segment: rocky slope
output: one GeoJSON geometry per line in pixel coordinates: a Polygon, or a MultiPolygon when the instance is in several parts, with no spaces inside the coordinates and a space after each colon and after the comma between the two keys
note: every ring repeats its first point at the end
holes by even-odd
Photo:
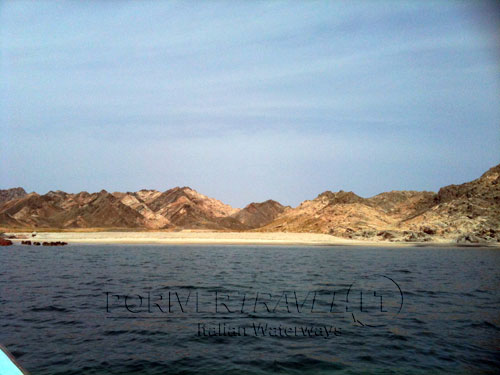
{"type": "Polygon", "coordinates": [[[351,192],[340,191],[335,193],[326,191],[313,200],[309,200],[302,203],[297,207],[286,211],[275,220],[269,224],[259,229],[265,231],[308,232],[325,233],[343,237],[348,237],[353,233],[358,233],[364,230],[376,230],[379,228],[392,228],[394,223],[386,212],[379,208],[368,204],[368,200],[358,196],[351,192]]]}
{"type": "Polygon", "coordinates": [[[147,226],[146,219],[135,210],[125,205],[118,199],[103,189],[101,192],[90,194],[86,192],[75,194],[70,194],[60,191],[50,192],[44,195],[32,193],[16,200],[11,200],[0,207],[0,226],[12,226],[30,228],[98,228],[102,227],[115,228],[141,228],[147,226]]]}
{"type": "Polygon", "coordinates": [[[162,193],[154,190],[142,190],[138,192],[130,192],[124,193],[116,192],[112,194],[123,204],[138,212],[139,214],[143,216],[146,221],[146,227],[149,229],[159,229],[173,227],[169,219],[154,211],[148,205],[162,193]]]}
{"type": "Polygon", "coordinates": [[[31,230],[36,229],[108,228],[141,230],[148,229],[165,229],[169,230],[192,229],[227,230],[239,231],[248,230],[272,232],[306,232],[325,233],[347,238],[396,241],[455,241],[463,243],[500,242],[500,165],[492,168],[476,180],[459,185],[452,185],[441,188],[438,193],[410,191],[394,191],[382,193],[370,198],[363,198],[351,192],[324,192],[312,200],[305,201],[295,208],[286,207],[273,200],[250,204],[240,210],[201,194],[188,187],[178,187],[162,192],[154,190],[141,190],[137,192],[108,192],[68,194],[59,190],[42,195],[34,193],[28,194],[21,188],[0,191],[0,228],[14,228],[31,230]]]}
{"type": "Polygon", "coordinates": [[[249,228],[258,228],[270,223],[278,217],[282,213],[288,208],[273,200],[269,200],[259,203],[252,203],[248,205],[244,208],[240,210],[236,213],[232,215],[233,218],[245,225],[249,228]]]}
{"type": "Polygon", "coordinates": [[[438,193],[409,191],[391,191],[366,199],[358,196],[351,192],[324,192],[312,201],[306,201],[297,207],[286,211],[275,220],[259,229],[265,231],[312,232],[326,233],[347,238],[415,242],[442,240],[464,243],[500,242],[500,165],[492,168],[476,180],[459,185],[452,185],[441,188],[438,193]]]}
{"type": "Polygon", "coordinates": [[[371,206],[376,207],[389,215],[402,219],[417,213],[423,212],[431,207],[434,203],[434,198],[436,194],[432,192],[404,191],[393,191],[389,192],[385,192],[365,200],[365,203],[371,206]]]}
{"type": "Polygon", "coordinates": [[[26,191],[22,188],[20,187],[16,187],[18,188],[13,188],[4,190],[0,190],[0,206],[4,203],[13,199],[17,199],[27,195],[26,191]]]}
{"type": "Polygon", "coordinates": [[[166,218],[175,226],[180,228],[195,229],[228,229],[241,230],[248,229],[243,225],[229,216],[239,211],[215,199],[207,197],[188,187],[177,187],[163,192],[149,203],[149,207],[158,214],[166,218]]]}
{"type": "Polygon", "coordinates": [[[412,215],[401,221],[400,228],[416,231],[425,229],[434,236],[446,238],[454,238],[459,242],[481,242],[500,241],[500,164],[490,169],[479,178],[470,182],[459,185],[451,185],[441,188],[433,199],[433,205],[427,210],[416,215],[412,215]]]}
{"type": "Polygon", "coordinates": [[[47,228],[60,229],[83,228],[164,229],[188,229],[245,230],[250,228],[230,216],[240,211],[217,200],[203,195],[190,188],[185,187],[181,188],[177,187],[163,192],[152,190],[145,190],[123,193],[119,192],[109,193],[104,190],[98,193],[91,193],[83,192],[76,194],[71,194],[60,191],[50,192],[44,195],[33,193],[20,198],[11,200],[0,205],[0,227],[9,228],[47,228]]]}

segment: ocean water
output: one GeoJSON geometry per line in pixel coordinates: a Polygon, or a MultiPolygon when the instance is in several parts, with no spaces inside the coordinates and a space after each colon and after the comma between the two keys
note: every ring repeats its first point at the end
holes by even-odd
{"type": "Polygon", "coordinates": [[[70,245],[64,248],[17,246],[0,248],[0,343],[8,348],[25,368],[33,374],[286,374],[430,374],[495,374],[500,370],[500,250],[481,248],[406,248],[259,246],[224,246],[70,245]]]}

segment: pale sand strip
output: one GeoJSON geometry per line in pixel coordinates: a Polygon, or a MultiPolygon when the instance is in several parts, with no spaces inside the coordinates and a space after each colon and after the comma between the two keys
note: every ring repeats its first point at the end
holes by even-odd
{"type": "Polygon", "coordinates": [[[403,247],[420,245],[443,246],[457,245],[444,241],[429,243],[398,243],[382,241],[363,241],[340,238],[324,234],[306,233],[287,233],[275,232],[271,233],[253,232],[222,232],[200,231],[181,231],[179,232],[40,232],[33,239],[30,233],[7,233],[12,235],[26,236],[27,239],[40,242],[61,241],[72,243],[103,244],[231,244],[264,245],[318,245],[322,246],[335,245],[380,246],[403,247]]]}

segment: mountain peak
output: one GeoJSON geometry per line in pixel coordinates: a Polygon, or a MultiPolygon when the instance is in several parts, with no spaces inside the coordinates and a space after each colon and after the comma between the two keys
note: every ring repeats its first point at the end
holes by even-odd
{"type": "Polygon", "coordinates": [[[263,202],[253,202],[249,204],[244,208],[231,216],[250,228],[256,228],[261,227],[270,223],[278,217],[286,208],[278,202],[270,199],[263,202]]]}
{"type": "Polygon", "coordinates": [[[271,199],[261,202],[252,202],[242,209],[236,209],[216,199],[206,196],[187,186],[173,188],[163,192],[145,189],[135,192],[109,194],[105,189],[95,193],[82,192],[73,194],[55,190],[43,195],[35,193],[27,194],[23,188],[0,190],[0,226],[7,228],[78,228],[191,229],[284,231],[325,233],[352,238],[379,240],[378,236],[403,241],[428,240],[432,237],[457,240],[466,234],[487,241],[500,241],[500,165],[497,165],[475,180],[458,185],[445,186],[437,193],[422,191],[390,191],[365,199],[350,191],[325,191],[312,200],[305,201],[295,208],[286,207],[271,199]],[[389,232],[398,235],[387,237],[389,232]]]}
{"type": "Polygon", "coordinates": [[[363,203],[364,199],[352,192],[347,192],[340,190],[337,192],[326,191],[318,195],[317,200],[326,201],[330,204],[340,204],[359,203],[363,203]]]}
{"type": "Polygon", "coordinates": [[[497,165],[491,168],[487,171],[481,176],[481,179],[486,178],[498,178],[500,175],[500,164],[497,165]]]}
{"type": "Polygon", "coordinates": [[[0,190],[0,205],[4,203],[13,199],[17,199],[27,195],[26,191],[21,187],[15,187],[17,188],[12,188],[4,190],[0,190]]]}

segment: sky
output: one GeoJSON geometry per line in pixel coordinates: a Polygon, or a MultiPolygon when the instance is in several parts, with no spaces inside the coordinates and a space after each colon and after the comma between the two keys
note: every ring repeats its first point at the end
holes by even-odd
{"type": "Polygon", "coordinates": [[[271,198],[292,207],[327,190],[346,190],[367,197],[389,190],[438,190],[441,186],[473,180],[500,161],[500,6],[493,1],[226,1],[105,1],[2,1],[0,5],[0,189],[22,186],[28,191],[134,191],[145,188],[163,191],[176,186],[188,186],[237,207],[271,198]]]}

